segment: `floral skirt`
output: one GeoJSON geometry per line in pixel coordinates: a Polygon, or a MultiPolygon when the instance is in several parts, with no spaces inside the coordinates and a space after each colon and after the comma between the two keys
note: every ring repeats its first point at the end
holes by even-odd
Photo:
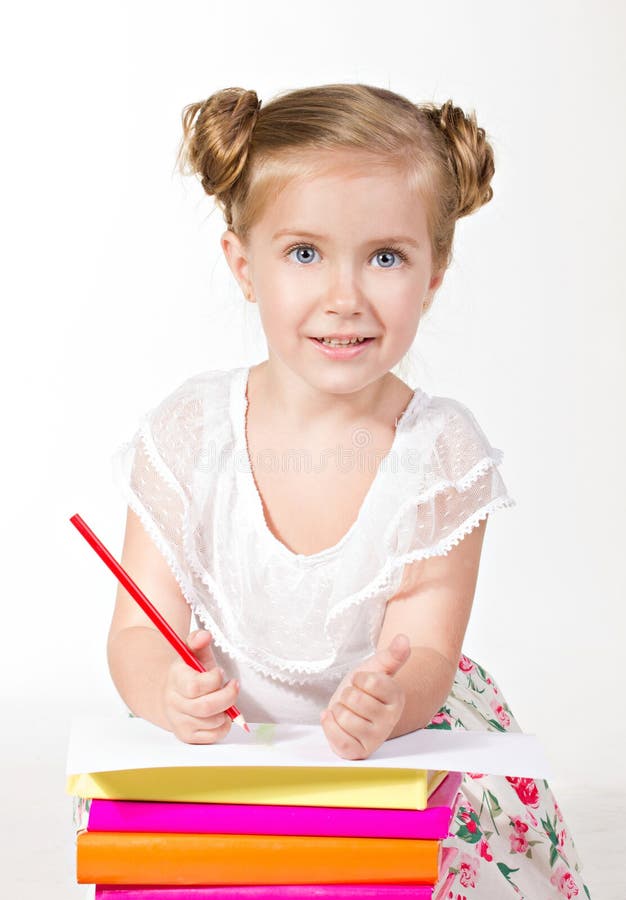
{"type": "MultiPolygon", "coordinates": [[[[469,773],[463,777],[448,838],[442,842],[440,876],[433,892],[433,900],[503,900],[515,897],[531,900],[561,900],[565,898],[587,898],[591,896],[581,876],[581,865],[571,835],[547,781],[469,773]]],[[[521,731],[493,678],[478,663],[462,655],[452,689],[445,703],[427,727],[441,729],[463,728],[469,730],[521,731]]]]}

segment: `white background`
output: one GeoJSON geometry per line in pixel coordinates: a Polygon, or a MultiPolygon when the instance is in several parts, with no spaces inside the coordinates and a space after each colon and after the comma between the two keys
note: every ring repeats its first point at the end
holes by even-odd
{"type": "MultiPolygon", "coordinates": [[[[266,104],[277,91],[334,81],[363,82],[390,88],[416,101],[447,100],[477,113],[497,155],[493,201],[457,226],[454,263],[417,337],[414,386],[459,399],[472,409],[493,444],[506,452],[501,472],[518,506],[494,514],[488,525],[475,604],[464,650],[491,670],[523,729],[539,735],[558,774],[554,781],[588,872],[589,887],[609,885],[607,846],[588,825],[624,805],[622,656],[624,637],[624,289],[625,127],[623,114],[625,6],[616,2],[456,2],[349,3],[21,3],[4,22],[0,58],[2,80],[3,340],[3,612],[0,692],[7,759],[30,779],[30,793],[17,776],[5,785],[16,897],[34,897],[37,874],[12,815],[24,816],[36,793],[49,823],[66,823],[62,765],[69,716],[116,705],[104,652],[116,583],[68,520],[78,511],[119,559],[126,508],[112,486],[110,454],[134,432],[139,416],[192,373],[259,362],[266,351],[256,311],[240,295],[218,245],[225,224],[197,183],[174,172],[182,106],[230,85],[254,89],[266,104]]],[[[48,898],[75,896],[67,832],[46,838],[48,898]]]]}

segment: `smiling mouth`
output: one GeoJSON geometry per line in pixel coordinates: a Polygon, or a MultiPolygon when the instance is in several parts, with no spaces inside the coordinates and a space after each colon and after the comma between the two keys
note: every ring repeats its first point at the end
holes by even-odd
{"type": "Polygon", "coordinates": [[[372,337],[360,338],[356,340],[339,341],[328,339],[314,337],[312,339],[327,346],[344,347],[357,346],[375,339],[372,337]]]}

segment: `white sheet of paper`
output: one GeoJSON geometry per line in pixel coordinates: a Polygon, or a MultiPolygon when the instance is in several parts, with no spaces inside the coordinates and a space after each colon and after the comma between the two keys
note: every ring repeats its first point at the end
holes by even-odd
{"type": "Polygon", "coordinates": [[[76,717],[72,723],[65,774],[75,774],[161,767],[214,766],[299,766],[322,767],[408,768],[470,772],[517,777],[551,778],[551,770],[538,739],[531,734],[424,729],[386,741],[377,751],[365,760],[346,760],[339,757],[330,749],[321,726],[280,723],[272,726],[271,741],[266,743],[254,737],[256,725],[249,723],[252,733],[248,735],[234,725],[224,741],[211,745],[191,745],[180,741],[172,734],[144,720],[122,716],[76,717]]]}

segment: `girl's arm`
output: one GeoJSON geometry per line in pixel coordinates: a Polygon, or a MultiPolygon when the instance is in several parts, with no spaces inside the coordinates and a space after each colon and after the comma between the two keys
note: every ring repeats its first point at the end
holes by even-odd
{"type": "MultiPolygon", "coordinates": [[[[230,720],[223,711],[233,704],[238,693],[238,685],[234,681],[223,687],[224,675],[217,666],[209,645],[211,639],[209,632],[197,632],[189,636],[188,644],[208,671],[202,674],[186,665],[125,589],[119,584],[107,645],[107,652],[110,672],[118,692],[130,710],[140,717],[176,734],[181,740],[192,743],[211,743],[222,738],[230,728],[230,720]]],[[[147,534],[136,514],[129,507],[121,564],[180,637],[188,634],[191,617],[191,611],[168,565],[147,534]]]]}
{"type": "Polygon", "coordinates": [[[405,703],[401,716],[388,737],[393,737],[425,727],[442,706],[451,689],[462,651],[462,647],[472,607],[487,519],[483,519],[446,556],[435,556],[406,565],[402,584],[398,593],[388,602],[377,646],[377,652],[386,649],[397,633],[404,633],[409,637],[411,652],[409,658],[393,677],[404,693],[405,703]]]}
{"type": "Polygon", "coordinates": [[[387,739],[425,727],[440,708],[449,694],[462,651],[462,646],[473,602],[486,524],[486,517],[444,556],[435,556],[405,565],[401,588],[387,603],[375,654],[347,676],[338,687],[322,715],[322,724],[330,744],[340,756],[354,759],[365,758],[387,739]],[[410,652],[399,642],[390,651],[390,646],[398,634],[407,635],[410,652]]]}

